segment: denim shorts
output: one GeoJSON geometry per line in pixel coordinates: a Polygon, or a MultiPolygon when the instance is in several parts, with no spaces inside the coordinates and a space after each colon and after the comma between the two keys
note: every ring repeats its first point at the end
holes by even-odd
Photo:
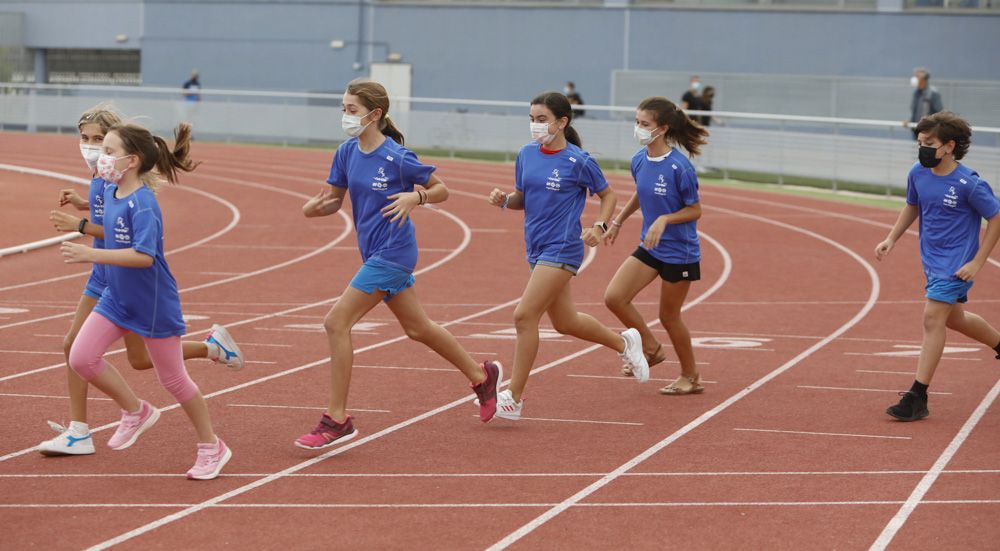
{"type": "Polygon", "coordinates": [[[534,263],[529,263],[530,270],[533,271],[536,266],[547,266],[565,270],[576,276],[579,270],[579,267],[571,264],[556,262],[545,260],[538,260],[534,263]]]}

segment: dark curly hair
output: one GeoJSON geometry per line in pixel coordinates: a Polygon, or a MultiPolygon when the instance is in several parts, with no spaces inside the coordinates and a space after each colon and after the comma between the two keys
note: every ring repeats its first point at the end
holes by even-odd
{"type": "Polygon", "coordinates": [[[961,160],[967,152],[970,146],[972,132],[968,123],[956,114],[948,111],[943,111],[921,118],[916,127],[917,133],[925,133],[940,140],[942,144],[946,144],[950,141],[954,141],[955,145],[953,155],[956,160],[961,160]]]}

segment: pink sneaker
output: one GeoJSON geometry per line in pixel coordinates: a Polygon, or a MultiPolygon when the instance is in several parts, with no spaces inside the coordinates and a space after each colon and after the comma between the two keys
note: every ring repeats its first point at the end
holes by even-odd
{"type": "Polygon", "coordinates": [[[343,423],[336,423],[328,414],[324,413],[319,424],[310,433],[300,437],[295,441],[295,445],[301,448],[312,450],[321,449],[345,442],[354,438],[358,433],[353,426],[352,419],[349,414],[343,423]]]}
{"type": "Polygon", "coordinates": [[[196,463],[187,473],[187,478],[194,480],[210,480],[216,478],[221,472],[224,467],[232,457],[232,452],[228,447],[221,439],[217,439],[217,444],[210,444],[200,443],[196,446],[198,447],[196,463]]]}
{"type": "Polygon", "coordinates": [[[480,409],[480,418],[482,422],[489,422],[494,416],[497,409],[497,394],[503,378],[503,373],[502,364],[498,361],[483,362],[482,366],[486,375],[486,379],[478,385],[472,386],[472,388],[478,397],[477,401],[480,409]]]}
{"type": "Polygon", "coordinates": [[[130,413],[123,410],[121,421],[115,433],[109,440],[107,445],[114,450],[122,450],[127,448],[134,444],[138,437],[156,423],[160,416],[160,411],[144,400],[140,400],[141,406],[139,412],[135,414],[130,413]]]}

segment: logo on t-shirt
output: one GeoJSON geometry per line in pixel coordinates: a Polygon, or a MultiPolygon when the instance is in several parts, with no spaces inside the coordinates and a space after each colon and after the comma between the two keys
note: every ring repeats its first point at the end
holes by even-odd
{"type": "Polygon", "coordinates": [[[118,243],[129,245],[131,242],[131,238],[128,227],[125,223],[123,217],[118,217],[114,228],[115,240],[118,243]]]}
{"type": "Polygon", "coordinates": [[[661,196],[667,196],[667,184],[663,174],[658,174],[658,181],[654,185],[654,194],[661,196]]]}
{"type": "Polygon", "coordinates": [[[552,174],[548,178],[546,184],[547,189],[555,191],[560,191],[560,184],[561,180],[558,169],[553,169],[552,174]]]}
{"type": "Polygon", "coordinates": [[[955,188],[954,186],[950,186],[948,192],[944,195],[943,202],[944,205],[953,208],[957,207],[958,199],[955,188]]]}
{"type": "Polygon", "coordinates": [[[372,190],[377,191],[386,191],[388,188],[388,178],[387,178],[383,167],[379,167],[377,171],[377,175],[373,179],[372,186],[372,190]]]}
{"type": "Polygon", "coordinates": [[[93,204],[94,216],[96,218],[103,218],[104,212],[104,204],[102,195],[99,194],[94,196],[94,206],[93,204]]]}

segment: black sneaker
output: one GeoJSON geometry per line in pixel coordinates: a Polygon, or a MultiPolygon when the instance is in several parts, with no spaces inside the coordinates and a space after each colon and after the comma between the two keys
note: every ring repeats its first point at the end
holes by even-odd
{"type": "Polygon", "coordinates": [[[901,421],[914,421],[922,419],[929,415],[929,411],[927,407],[927,401],[926,397],[921,397],[911,391],[898,393],[902,397],[898,404],[887,408],[886,413],[895,418],[901,421]]]}

